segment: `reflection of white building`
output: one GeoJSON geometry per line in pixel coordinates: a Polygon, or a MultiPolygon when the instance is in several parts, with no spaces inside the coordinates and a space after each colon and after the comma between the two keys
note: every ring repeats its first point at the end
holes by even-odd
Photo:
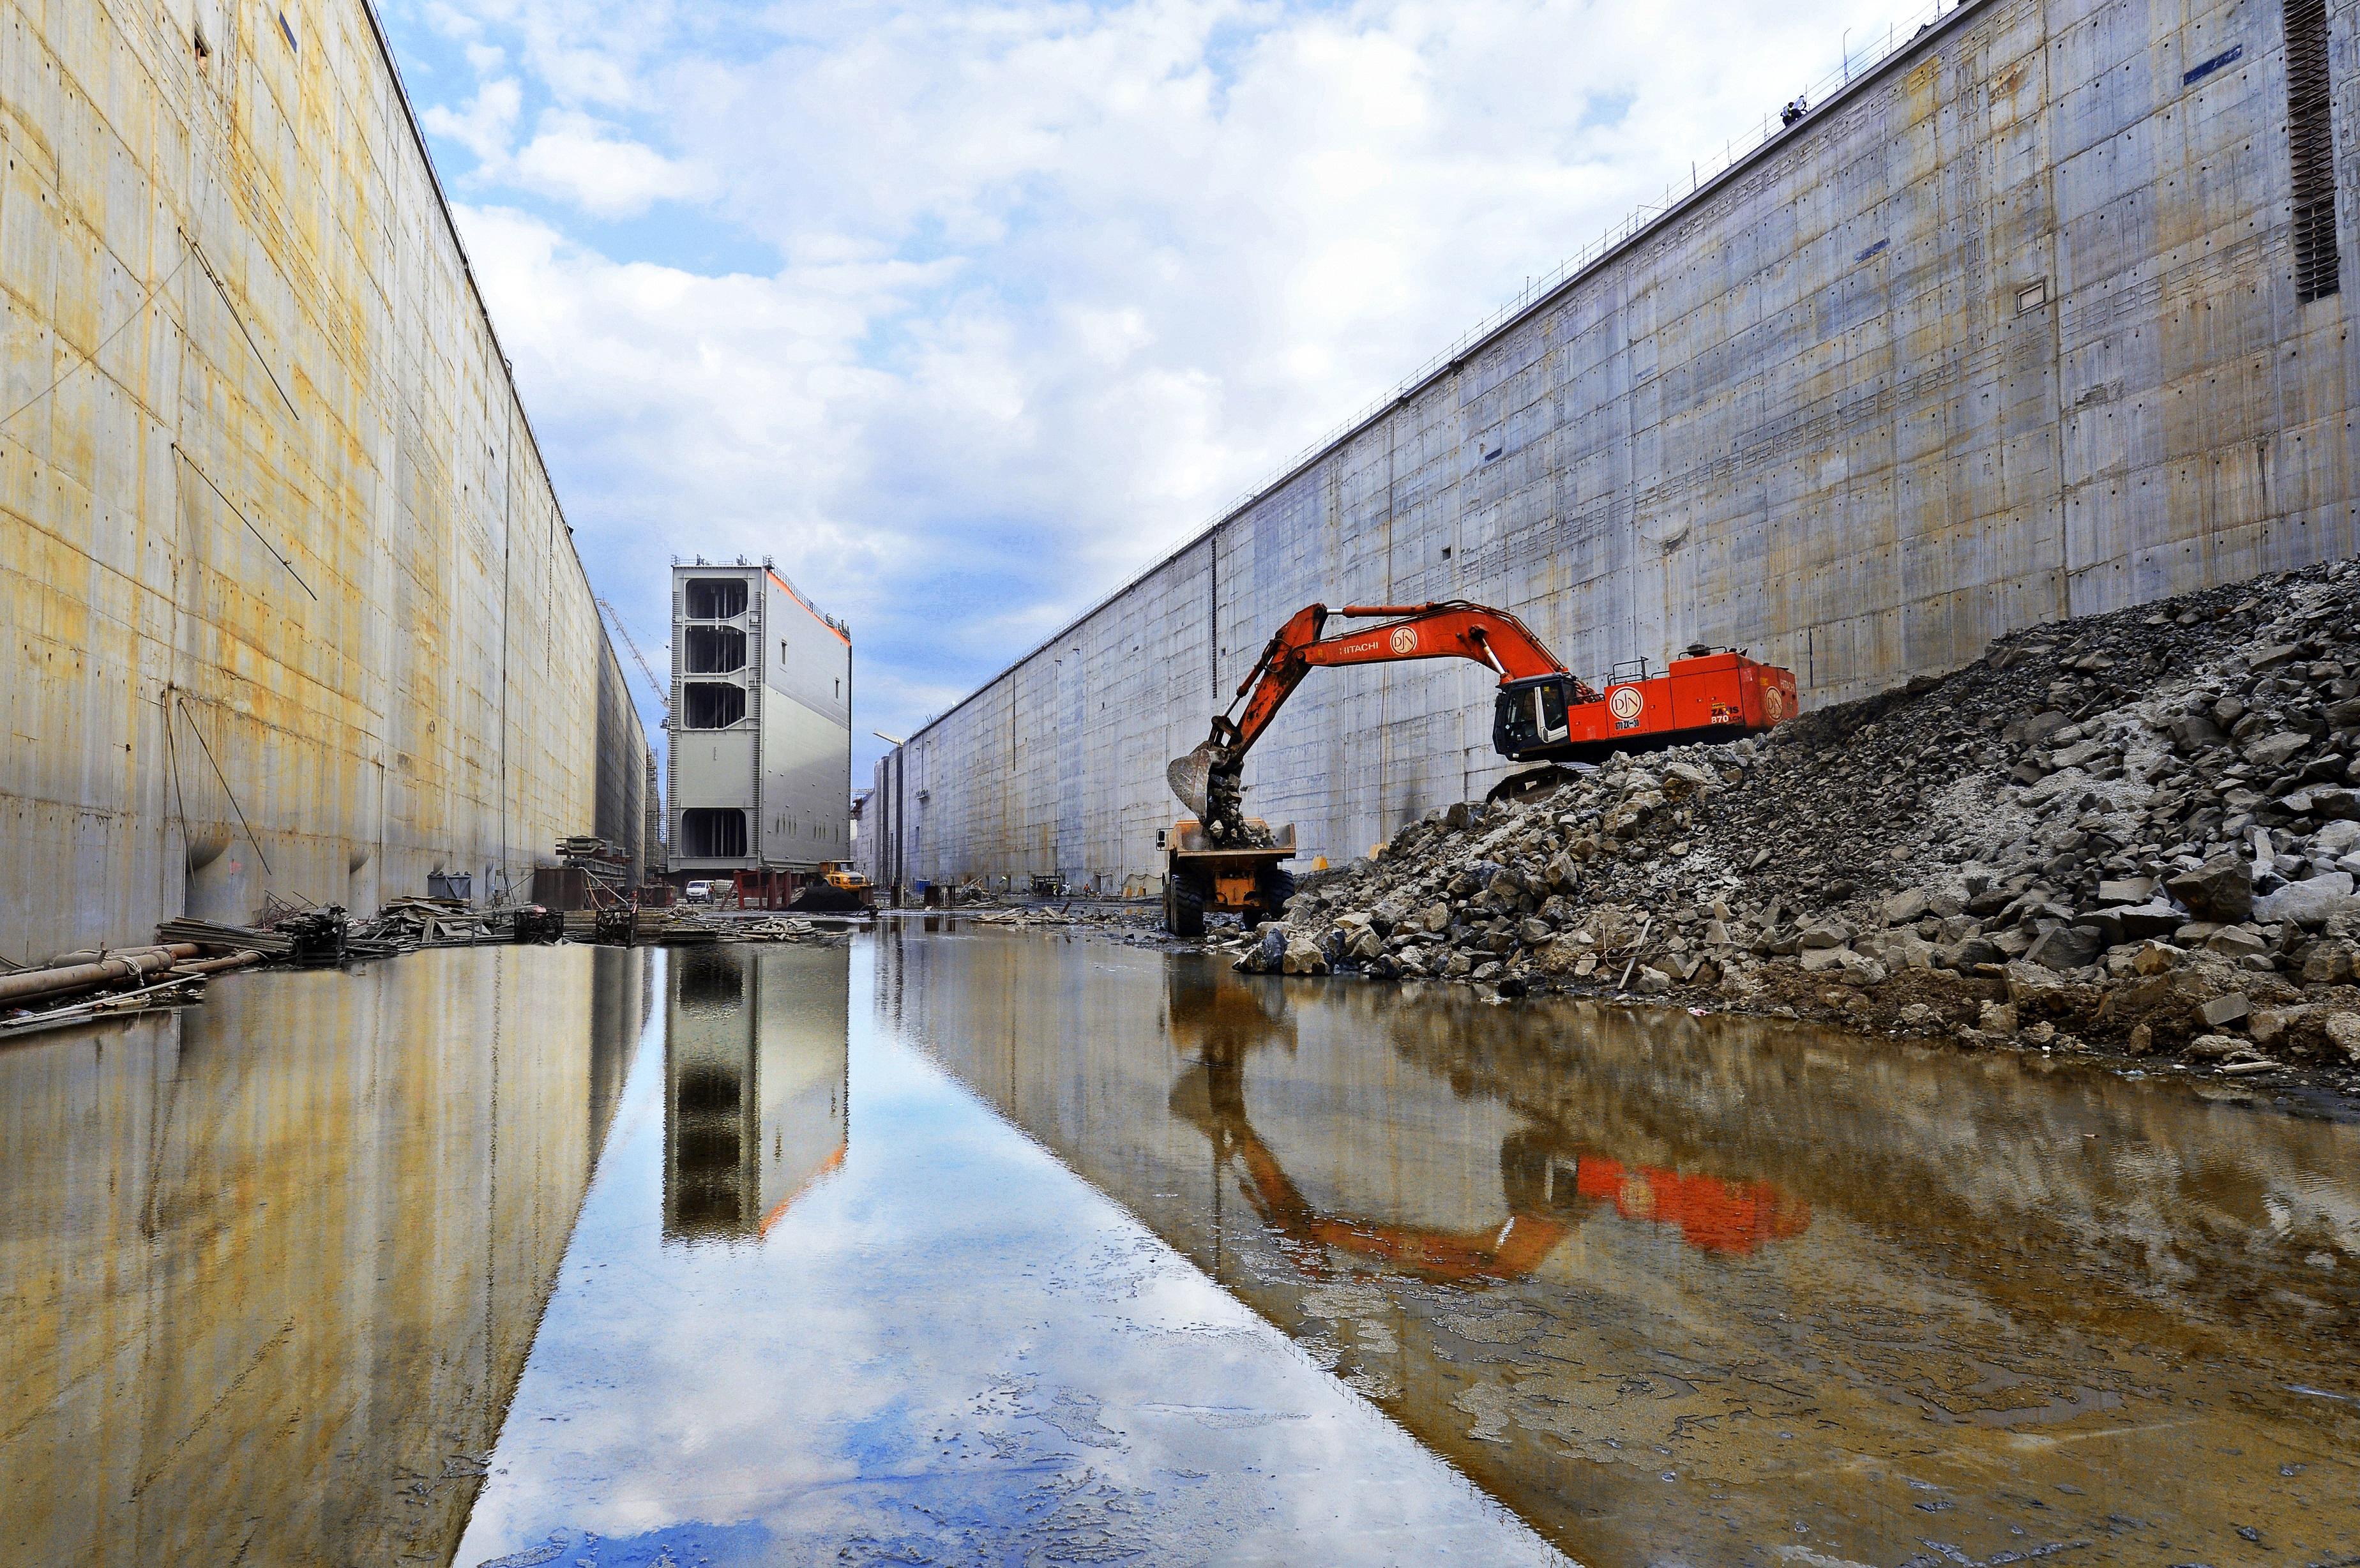
{"type": "Polygon", "coordinates": [[[847,631],[815,609],[776,571],[763,565],[673,567],[672,686],[670,871],[694,877],[718,871],[810,870],[849,858],[851,653],[847,631]]]}
{"type": "Polygon", "coordinates": [[[675,949],[667,986],[664,1236],[680,1240],[759,1236],[812,1181],[840,1164],[846,1149],[848,955],[843,948],[773,950],[755,954],[735,946],[675,949]]]}

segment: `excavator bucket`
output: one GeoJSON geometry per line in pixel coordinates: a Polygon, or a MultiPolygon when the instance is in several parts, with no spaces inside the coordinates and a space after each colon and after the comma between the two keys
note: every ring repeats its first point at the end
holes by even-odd
{"type": "Polygon", "coordinates": [[[1166,772],[1167,781],[1174,793],[1187,808],[1190,814],[1201,820],[1205,819],[1207,810],[1207,791],[1213,768],[1218,761],[1220,749],[1215,742],[1208,741],[1194,750],[1169,762],[1166,772]]]}

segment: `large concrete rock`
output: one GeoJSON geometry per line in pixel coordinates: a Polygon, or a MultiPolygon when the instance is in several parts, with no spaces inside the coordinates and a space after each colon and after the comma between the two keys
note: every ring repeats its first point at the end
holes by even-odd
{"type": "Polygon", "coordinates": [[[2202,919],[2223,924],[2234,924],[2246,920],[2253,912],[2254,901],[2250,869],[2244,859],[2233,851],[2208,857],[2201,868],[2171,877],[2166,886],[2172,896],[2202,919]]]}
{"type": "Polygon", "coordinates": [[[2078,969],[2094,962],[2104,945],[2103,935],[2096,927],[2086,925],[2058,925],[2042,933],[2027,953],[2027,960],[2058,971],[2078,969]]]}
{"type": "Polygon", "coordinates": [[[1661,789],[1666,799],[1676,800],[1685,796],[1711,789],[1718,781],[1713,774],[1698,765],[1682,760],[1675,760],[1666,767],[1661,789]]]}
{"type": "Polygon", "coordinates": [[[2252,912],[2256,919],[2267,922],[2290,921],[2307,927],[2317,927],[2337,913],[2360,910],[2360,900],[2354,898],[2355,879],[2351,874],[2338,871],[2290,884],[2255,902],[2252,912]]]}
{"type": "Polygon", "coordinates": [[[1283,964],[1284,973],[1290,975],[1325,974],[1328,967],[1328,960],[1317,944],[1299,937],[1286,942],[1283,964]]]}
{"type": "Polygon", "coordinates": [[[1927,913],[1930,905],[1929,896],[1924,890],[1912,888],[1896,892],[1885,899],[1880,912],[1884,923],[1888,926],[1907,925],[1915,922],[1927,913]]]}
{"type": "Polygon", "coordinates": [[[2290,811],[2299,810],[2319,821],[2333,822],[2348,822],[2360,816],[2360,791],[2339,785],[2315,785],[2287,798],[2286,804],[2290,811]]]}
{"type": "Polygon", "coordinates": [[[2003,738],[2012,743],[2027,746],[2037,746],[2069,726],[2071,722],[2066,713],[2051,710],[2040,713],[2008,725],[2003,732],[2003,738]]]}
{"type": "Polygon", "coordinates": [[[1999,946],[1989,939],[1979,934],[1963,938],[1936,950],[1933,961],[1941,968],[1959,971],[1971,971],[1983,964],[2003,963],[2006,955],[1999,946]]]}
{"type": "Polygon", "coordinates": [[[2246,745],[2244,749],[2247,761],[2266,772],[2276,772],[2311,746],[2311,737],[2299,732],[2280,731],[2246,745]]]}
{"type": "Polygon", "coordinates": [[[2250,1011],[2250,999],[2243,993],[2229,993],[2215,997],[2201,1006],[2199,1013],[2205,1025],[2216,1029],[2245,1018],[2250,1011]]]}
{"type": "Polygon", "coordinates": [[[1847,924],[1840,920],[1830,919],[1810,923],[1800,932],[1799,944],[1803,951],[1836,948],[1849,942],[1854,933],[1847,924]]]}
{"type": "Polygon", "coordinates": [[[2340,1049],[2355,1063],[2360,1063],[2360,1013],[2344,1012],[2331,1015],[2324,1022],[2323,1031],[2328,1040],[2340,1049]]]}
{"type": "Polygon", "coordinates": [[[2305,955],[2300,978],[2305,985],[2317,986],[2346,985],[2360,977],[2360,952],[2352,943],[2330,940],[2315,942],[2305,955]]]}
{"type": "Polygon", "coordinates": [[[2106,946],[2169,936],[2185,923],[2185,915],[2167,902],[2154,901],[2096,910],[2087,917],[2087,922],[2099,930],[2106,946]]]}

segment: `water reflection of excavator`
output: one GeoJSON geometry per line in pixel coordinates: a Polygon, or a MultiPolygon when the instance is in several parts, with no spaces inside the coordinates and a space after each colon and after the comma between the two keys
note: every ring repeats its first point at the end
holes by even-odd
{"type": "Polygon", "coordinates": [[[1196,1057],[1176,1080],[1167,1101],[1173,1114],[1202,1130],[1212,1143],[1217,1168],[1235,1158],[1246,1179],[1246,1195],[1259,1216],[1288,1241],[1306,1269],[1324,1274],[1330,1248],[1442,1282],[1481,1288],[1528,1275],[1575,1229],[1605,1205],[1628,1221],[1675,1226],[1686,1244],[1710,1253],[1745,1256],[1764,1243],[1800,1235],[1809,1225],[1808,1206],[1767,1182],[1739,1182],[1655,1166],[1633,1165],[1575,1149],[1557,1129],[1529,1126],[1507,1136],[1501,1148],[1501,1177],[1510,1217],[1497,1228],[1461,1233],[1322,1211],[1304,1195],[1247,1116],[1242,1064],[1253,1048],[1281,1040],[1293,1046],[1291,1021],[1268,1013],[1259,989],[1229,985],[1183,965],[1167,981],[1168,1027],[1175,1043],[1196,1057]]]}
{"type": "Polygon", "coordinates": [[[1327,1248],[1378,1261],[1435,1281],[1481,1287],[1529,1274],[1579,1223],[1542,1213],[1513,1212],[1503,1226],[1468,1234],[1324,1213],[1307,1201],[1251,1125],[1244,1109],[1241,1063],[1235,1056],[1225,1054],[1192,1064],[1174,1085],[1169,1103],[1174,1114],[1199,1127],[1213,1143],[1217,1165],[1237,1158],[1247,1178],[1247,1197],[1260,1217],[1293,1245],[1298,1262],[1314,1273],[1327,1272],[1327,1248]]]}

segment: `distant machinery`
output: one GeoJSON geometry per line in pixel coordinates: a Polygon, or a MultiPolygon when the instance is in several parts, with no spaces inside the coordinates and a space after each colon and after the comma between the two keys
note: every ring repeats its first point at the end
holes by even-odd
{"type": "Polygon", "coordinates": [[[672,711],[670,688],[658,679],[650,664],[611,603],[600,596],[595,603],[640,670],[664,714],[664,724],[668,728],[672,711]]]}

